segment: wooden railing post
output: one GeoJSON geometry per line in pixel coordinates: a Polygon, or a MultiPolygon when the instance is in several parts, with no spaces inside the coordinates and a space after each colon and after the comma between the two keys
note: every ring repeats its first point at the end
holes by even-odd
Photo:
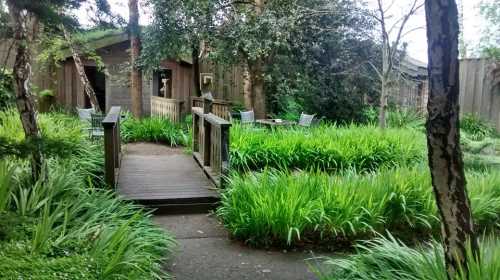
{"type": "Polygon", "coordinates": [[[116,184],[116,178],[117,170],[120,166],[121,141],[120,134],[120,115],[121,107],[112,107],[105,118],[102,123],[104,130],[104,144],[105,166],[105,182],[109,185],[114,187],[116,184]]]}
{"type": "Polygon", "coordinates": [[[212,112],[212,107],[213,103],[212,99],[207,98],[203,98],[203,112],[204,114],[208,114],[212,112]]]}
{"type": "Polygon", "coordinates": [[[220,186],[223,187],[225,186],[227,177],[229,172],[229,162],[230,132],[230,124],[222,124],[220,127],[221,131],[220,132],[220,153],[221,166],[220,170],[221,174],[220,179],[220,186]]]}

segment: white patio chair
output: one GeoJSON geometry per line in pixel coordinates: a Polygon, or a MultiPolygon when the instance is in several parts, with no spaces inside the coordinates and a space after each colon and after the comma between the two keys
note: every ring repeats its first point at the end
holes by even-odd
{"type": "Polygon", "coordinates": [[[91,119],[92,114],[95,114],[95,110],[93,108],[87,109],[85,109],[77,108],[77,110],[80,121],[88,123],[90,123],[92,118],[91,119]]]}
{"type": "Polygon", "coordinates": [[[298,124],[300,126],[306,127],[310,127],[315,117],[315,114],[311,115],[306,114],[302,113],[299,119],[298,124]]]}
{"type": "Polygon", "coordinates": [[[255,122],[255,115],[253,110],[249,110],[251,111],[240,111],[241,119],[241,123],[244,124],[254,124],[255,122]]]}

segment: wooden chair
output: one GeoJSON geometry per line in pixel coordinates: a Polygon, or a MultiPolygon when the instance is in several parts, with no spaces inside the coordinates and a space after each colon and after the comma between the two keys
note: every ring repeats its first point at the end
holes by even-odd
{"type": "Polygon", "coordinates": [[[302,112],[298,122],[298,125],[304,127],[310,127],[315,117],[315,114],[311,115],[305,114],[303,113],[302,112]]]}
{"type": "Polygon", "coordinates": [[[105,116],[106,115],[98,114],[91,114],[91,126],[89,129],[89,137],[93,140],[95,139],[104,137],[104,129],[102,125],[102,121],[104,120],[105,116]]]}
{"type": "Polygon", "coordinates": [[[241,119],[241,124],[254,124],[255,122],[255,115],[253,110],[249,111],[240,111],[241,119]]]}

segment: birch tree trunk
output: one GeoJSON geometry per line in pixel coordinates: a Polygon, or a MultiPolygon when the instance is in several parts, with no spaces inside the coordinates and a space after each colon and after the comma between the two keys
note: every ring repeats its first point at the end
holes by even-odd
{"type": "Polygon", "coordinates": [[[478,244],[474,236],[473,223],[467,189],[460,143],[459,114],[459,86],[458,35],[459,31],[457,9],[455,0],[425,0],[426,18],[427,19],[429,92],[427,130],[428,158],[432,179],[432,183],[442,224],[442,237],[445,253],[445,257],[449,280],[453,278],[459,268],[467,269],[466,243],[470,241],[473,253],[478,253],[478,244]]]}
{"type": "Polygon", "coordinates": [[[66,29],[62,24],[61,29],[63,30],[64,36],[69,45],[70,50],[75,64],[76,69],[78,73],[80,80],[84,87],[84,90],[90,101],[92,108],[98,113],[103,112],[99,105],[95,92],[89,81],[87,76],[85,72],[85,69],[78,52],[74,47],[72,39],[70,35],[66,29]]]}
{"type": "Polygon", "coordinates": [[[21,121],[25,134],[26,140],[34,144],[35,148],[32,152],[31,162],[32,176],[33,180],[37,180],[41,177],[43,160],[44,161],[41,149],[41,134],[38,126],[35,105],[30,90],[31,67],[30,62],[31,58],[28,46],[27,27],[28,15],[27,11],[19,9],[14,0],[9,0],[7,3],[13,27],[13,33],[14,47],[16,51],[16,56],[13,69],[14,87],[16,94],[16,105],[19,112],[21,121]]]}
{"type": "Polygon", "coordinates": [[[142,85],[142,72],[138,65],[138,60],[140,56],[141,43],[140,38],[139,15],[138,4],[138,0],[129,0],[128,4],[129,6],[129,34],[131,45],[131,50],[130,48],[131,56],[130,62],[132,67],[131,74],[131,85],[130,89],[132,108],[132,112],[135,118],[141,118],[143,114],[142,85]]]}

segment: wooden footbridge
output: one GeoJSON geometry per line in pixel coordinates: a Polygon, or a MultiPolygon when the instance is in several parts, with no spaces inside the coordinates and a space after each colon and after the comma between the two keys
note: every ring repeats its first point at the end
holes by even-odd
{"type": "Polygon", "coordinates": [[[122,149],[120,137],[120,107],[112,107],[103,122],[104,129],[105,165],[105,177],[108,184],[115,187],[118,193],[126,199],[157,208],[205,209],[213,207],[219,200],[218,188],[224,186],[224,179],[228,169],[229,155],[229,122],[211,112],[211,102],[207,99],[201,107],[193,107],[193,137],[192,156],[179,148],[171,148],[164,145],[140,143],[127,145],[122,149]]]}

